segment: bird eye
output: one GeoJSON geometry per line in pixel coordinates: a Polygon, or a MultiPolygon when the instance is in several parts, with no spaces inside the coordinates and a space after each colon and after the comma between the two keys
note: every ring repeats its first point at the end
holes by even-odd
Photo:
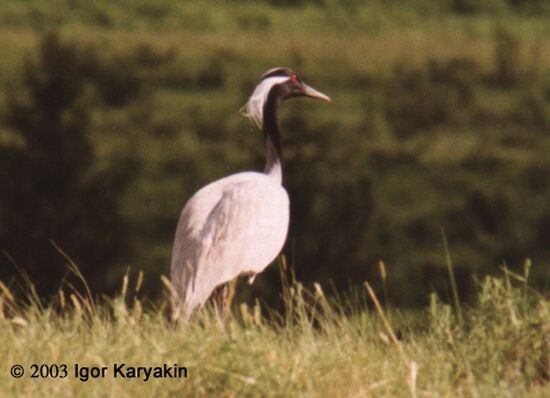
{"type": "Polygon", "coordinates": [[[294,73],[293,75],[292,73],[291,80],[295,82],[299,82],[299,80],[298,76],[294,73]]]}

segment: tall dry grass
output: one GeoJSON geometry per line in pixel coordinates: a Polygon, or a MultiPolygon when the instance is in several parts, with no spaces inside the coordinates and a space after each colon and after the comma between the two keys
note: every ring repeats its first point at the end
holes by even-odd
{"type": "Polygon", "coordinates": [[[416,314],[383,307],[367,281],[365,291],[354,298],[328,298],[318,283],[310,290],[282,271],[285,306],[283,313],[270,312],[257,303],[252,306],[234,303],[232,314],[222,325],[211,308],[204,308],[189,325],[173,325],[167,316],[166,300],[153,305],[140,298],[141,272],[132,282],[126,275],[118,297],[92,300],[88,293],[80,294],[75,287],[65,286],[51,303],[40,302],[32,293],[24,300],[18,300],[4,284],[0,285],[0,355],[0,389],[4,396],[26,396],[50,394],[58,396],[134,396],[138,395],[173,396],[321,396],[344,397],[357,396],[420,397],[424,396],[543,397],[550,391],[550,354],[548,337],[550,333],[550,306],[547,298],[530,289],[528,281],[530,263],[526,263],[524,275],[517,275],[504,268],[502,277],[487,277],[479,281],[476,305],[462,309],[463,322],[453,307],[432,294],[430,307],[416,314]],[[185,366],[188,377],[144,380],[113,378],[112,365],[122,363],[134,366],[185,366]],[[69,372],[66,378],[30,378],[31,364],[67,364],[69,372]],[[82,367],[108,367],[105,377],[82,381],[74,372],[75,363],[82,367]],[[12,378],[8,373],[13,364],[23,365],[27,374],[19,379],[12,378]]]}

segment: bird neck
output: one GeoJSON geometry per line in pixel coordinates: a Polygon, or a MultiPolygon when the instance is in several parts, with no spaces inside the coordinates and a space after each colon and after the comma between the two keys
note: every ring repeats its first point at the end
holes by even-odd
{"type": "Polygon", "coordinates": [[[264,173],[281,183],[282,181],[282,164],[283,160],[282,149],[282,143],[278,118],[278,107],[280,100],[278,96],[270,94],[268,97],[263,110],[263,130],[266,148],[266,161],[264,173]]]}

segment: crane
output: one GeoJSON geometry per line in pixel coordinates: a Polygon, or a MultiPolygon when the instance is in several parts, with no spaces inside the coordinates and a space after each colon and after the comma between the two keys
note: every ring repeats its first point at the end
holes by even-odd
{"type": "Polygon", "coordinates": [[[266,72],[241,111],[263,131],[266,153],[265,168],[263,172],[247,171],[233,174],[210,183],[199,190],[189,199],[183,209],[178,223],[172,252],[171,269],[171,282],[175,292],[173,307],[173,318],[187,321],[196,310],[202,307],[211,296],[219,294],[223,299],[228,282],[241,275],[247,276],[249,283],[275,259],[282,249],[287,236],[289,221],[289,197],[282,185],[282,141],[277,113],[280,102],[288,98],[304,96],[330,102],[329,97],[305,84],[291,68],[277,67],[266,72]]]}

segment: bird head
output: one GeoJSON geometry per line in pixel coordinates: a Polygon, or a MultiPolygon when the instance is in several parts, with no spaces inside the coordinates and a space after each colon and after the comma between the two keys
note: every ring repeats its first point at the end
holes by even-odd
{"type": "Polygon", "coordinates": [[[328,96],[314,89],[303,82],[292,69],[284,67],[278,67],[270,70],[263,74],[260,82],[255,89],[248,101],[241,110],[244,115],[256,123],[257,126],[261,128],[263,120],[263,114],[264,106],[270,97],[280,100],[283,100],[294,97],[304,96],[324,101],[330,102],[331,100],[328,96]]]}

